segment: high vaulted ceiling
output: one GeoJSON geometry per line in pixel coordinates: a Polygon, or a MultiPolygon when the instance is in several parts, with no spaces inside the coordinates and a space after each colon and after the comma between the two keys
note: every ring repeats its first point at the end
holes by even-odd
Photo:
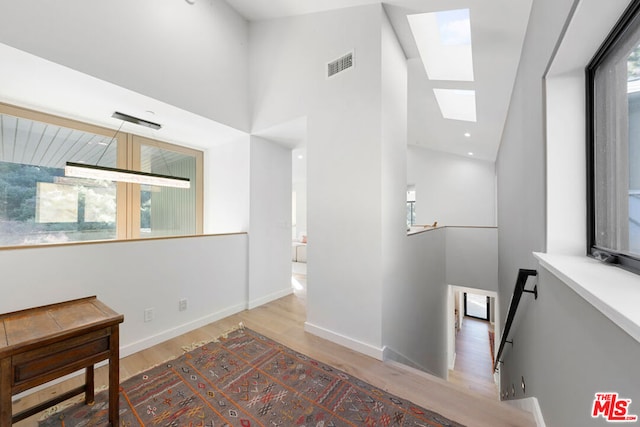
{"type": "MultiPolygon", "coordinates": [[[[278,18],[372,4],[382,4],[392,25],[409,63],[409,121],[408,144],[466,156],[472,153],[474,157],[492,161],[496,158],[508,109],[530,11],[532,0],[485,0],[481,2],[465,0],[271,0],[267,2],[259,0],[225,0],[249,21],[269,20],[278,18]],[[474,82],[441,81],[429,80],[419,59],[419,53],[408,23],[407,15],[450,10],[469,9],[473,50],[474,82]],[[456,89],[476,91],[477,122],[445,119],[439,109],[433,89],[456,89]]],[[[295,133],[282,126],[283,142],[289,146],[295,138],[295,133]]],[[[278,140],[278,133],[271,130],[268,135],[270,139],[278,140]]],[[[303,140],[305,136],[299,134],[299,139],[303,140]]]]}

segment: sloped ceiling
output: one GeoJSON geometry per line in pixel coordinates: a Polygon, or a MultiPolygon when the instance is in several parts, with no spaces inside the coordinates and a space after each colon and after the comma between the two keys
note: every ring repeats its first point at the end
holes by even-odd
{"type": "MultiPolygon", "coordinates": [[[[384,8],[407,58],[409,66],[409,121],[408,144],[466,156],[472,153],[474,157],[495,162],[511,96],[529,16],[532,0],[485,0],[481,2],[466,0],[390,0],[386,1],[364,0],[275,0],[267,2],[252,0],[226,0],[233,8],[251,22],[372,4],[381,4],[384,8]],[[470,9],[475,82],[429,81],[419,58],[418,50],[407,20],[407,15],[465,8],[470,9]],[[433,92],[434,88],[451,89],[472,89],[476,91],[477,122],[446,119],[442,116],[433,92]]],[[[291,131],[286,129],[280,129],[286,134],[290,145],[291,131]]],[[[270,132],[270,139],[279,140],[276,132],[270,132]]]]}

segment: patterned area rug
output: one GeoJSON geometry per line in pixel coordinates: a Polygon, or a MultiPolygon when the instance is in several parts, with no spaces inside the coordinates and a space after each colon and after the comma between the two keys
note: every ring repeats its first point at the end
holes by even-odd
{"type": "MultiPolygon", "coordinates": [[[[246,328],[240,328],[218,342],[206,344],[191,351],[176,359],[133,377],[120,385],[120,426],[205,427],[232,426],[247,427],[300,426],[315,427],[348,426],[464,426],[399,398],[332,367],[309,358],[246,328]]],[[[40,427],[83,427],[107,425],[107,392],[101,392],[96,397],[96,403],[92,406],[77,404],[40,422],[40,427]]]]}

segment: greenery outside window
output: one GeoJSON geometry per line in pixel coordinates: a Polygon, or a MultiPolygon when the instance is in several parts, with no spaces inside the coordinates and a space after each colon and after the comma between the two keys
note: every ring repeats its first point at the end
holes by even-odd
{"type": "Polygon", "coordinates": [[[0,104],[0,247],[168,236],[202,234],[202,152],[103,128],[6,105],[0,104]],[[193,185],[187,190],[64,177],[64,166],[67,161],[189,177],[193,185]]]}
{"type": "Polygon", "coordinates": [[[596,258],[640,271],[640,1],[634,0],[587,68],[587,109],[588,227],[588,253],[596,258]]]}

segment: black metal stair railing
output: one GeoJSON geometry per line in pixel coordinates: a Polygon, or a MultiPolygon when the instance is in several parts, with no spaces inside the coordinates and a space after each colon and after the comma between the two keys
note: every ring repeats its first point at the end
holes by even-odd
{"type": "Polygon", "coordinates": [[[494,365],[494,370],[497,370],[501,361],[500,359],[506,343],[510,343],[513,344],[513,341],[507,341],[511,327],[512,327],[521,297],[523,293],[530,293],[534,294],[536,300],[538,296],[537,285],[535,285],[533,290],[526,290],[524,289],[528,279],[531,276],[537,276],[537,271],[528,269],[520,269],[518,273],[517,279],[506,322],[502,335],[500,345],[496,357],[494,365]]]}

